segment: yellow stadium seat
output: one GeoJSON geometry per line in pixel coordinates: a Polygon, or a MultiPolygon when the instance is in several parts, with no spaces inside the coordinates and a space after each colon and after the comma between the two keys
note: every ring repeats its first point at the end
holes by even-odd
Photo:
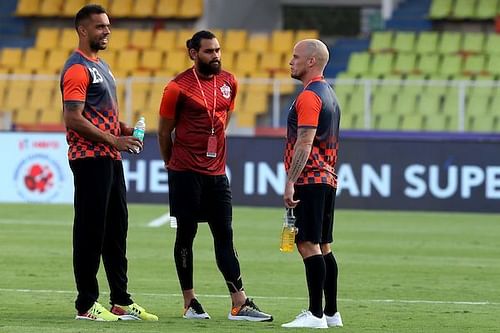
{"type": "Polygon", "coordinates": [[[271,49],[273,52],[280,53],[291,52],[294,46],[294,39],[295,35],[293,30],[273,30],[271,37],[271,49]]]}
{"type": "Polygon", "coordinates": [[[285,72],[277,72],[275,73],[274,74],[274,78],[280,80],[280,86],[279,84],[280,89],[279,89],[281,94],[290,94],[294,93],[298,85],[296,85],[294,80],[291,78],[289,73],[285,72]]]}
{"type": "Polygon", "coordinates": [[[236,115],[236,122],[239,127],[255,127],[256,125],[256,117],[254,114],[247,112],[238,112],[236,115]]]}
{"type": "Polygon", "coordinates": [[[19,0],[17,4],[16,13],[17,16],[33,16],[38,15],[39,9],[40,4],[41,0],[19,0]]]}
{"type": "Polygon", "coordinates": [[[246,95],[246,91],[241,90],[239,86],[239,90],[235,99],[235,106],[234,110],[236,113],[234,114],[239,114],[242,110],[243,105],[243,101],[246,95]]]}
{"type": "Polygon", "coordinates": [[[233,51],[233,52],[237,51],[246,50],[247,48],[247,43],[248,33],[246,30],[234,29],[227,29],[221,47],[223,51],[233,51]]]}
{"type": "Polygon", "coordinates": [[[32,70],[23,68],[21,67],[16,67],[11,70],[11,74],[15,75],[19,75],[21,79],[13,82],[16,82],[16,84],[21,84],[26,86],[30,86],[31,85],[32,75],[32,70]]]}
{"type": "Polygon", "coordinates": [[[119,28],[111,29],[111,33],[109,42],[108,49],[118,50],[122,49],[127,48],[129,44],[129,40],[130,32],[128,29],[119,28]]]}
{"type": "Polygon", "coordinates": [[[142,113],[147,121],[148,124],[146,128],[146,131],[150,133],[153,132],[157,132],[158,128],[159,116],[158,109],[153,110],[147,109],[149,110],[144,110],[144,112],[142,113]]]}
{"type": "Polygon", "coordinates": [[[152,47],[153,35],[153,30],[149,29],[136,29],[131,32],[129,45],[134,48],[141,49],[147,49],[152,47]]]}
{"type": "Polygon", "coordinates": [[[156,78],[162,78],[169,79],[174,77],[176,73],[174,71],[167,69],[163,68],[165,69],[162,69],[154,71],[153,76],[156,78]]]}
{"type": "MultiPolygon", "coordinates": [[[[3,110],[2,111],[2,107],[4,103],[4,98],[7,86],[7,80],[1,79],[0,80],[0,115],[3,110]]],[[[0,76],[5,75],[8,73],[4,73],[0,72],[0,76]]]]}
{"type": "Polygon", "coordinates": [[[54,16],[60,16],[62,12],[63,0],[42,0],[40,7],[40,9],[38,15],[41,16],[53,17],[54,16]]]}
{"type": "Polygon", "coordinates": [[[121,50],[117,51],[117,56],[116,63],[115,65],[116,69],[124,71],[129,71],[137,69],[139,66],[139,50],[129,49],[127,50],[121,50]]]}
{"type": "Polygon", "coordinates": [[[44,50],[53,49],[58,46],[60,31],[56,28],[39,28],[37,31],[35,43],[35,48],[44,50]]]}
{"type": "Polygon", "coordinates": [[[240,51],[237,55],[235,66],[235,71],[241,74],[249,74],[256,71],[257,69],[258,58],[259,56],[257,52],[251,51],[240,51]]]}
{"type": "Polygon", "coordinates": [[[69,56],[69,52],[66,50],[56,49],[52,49],[54,50],[48,50],[47,60],[45,65],[48,70],[60,72],[69,56]]]}
{"type": "Polygon", "coordinates": [[[23,49],[21,48],[4,48],[1,50],[0,67],[9,68],[13,68],[20,67],[22,59],[23,49]]]}
{"type": "Polygon", "coordinates": [[[141,80],[145,80],[149,81],[153,76],[153,71],[148,69],[138,68],[137,69],[129,71],[130,76],[134,77],[135,78],[140,78],[141,80]]]}
{"type": "Polygon", "coordinates": [[[261,60],[259,66],[258,65],[259,70],[264,71],[268,71],[273,72],[281,69],[282,67],[282,54],[278,53],[270,53],[261,57],[261,60]]]}
{"type": "Polygon", "coordinates": [[[33,70],[32,73],[37,75],[52,76],[58,76],[59,73],[62,68],[57,70],[53,69],[52,70],[48,69],[45,65],[45,67],[38,68],[33,70]]]}
{"type": "Polygon", "coordinates": [[[247,86],[246,91],[251,92],[263,92],[272,93],[273,89],[273,85],[271,81],[271,76],[270,72],[266,71],[258,71],[250,74],[249,79],[253,79],[252,80],[247,86]]]}
{"type": "Polygon", "coordinates": [[[133,81],[132,84],[131,94],[132,110],[134,112],[142,112],[145,110],[151,87],[151,85],[149,82],[139,81],[133,81]]]}
{"type": "Polygon", "coordinates": [[[116,66],[117,59],[117,55],[118,51],[106,49],[106,50],[99,52],[99,53],[98,57],[106,62],[110,68],[113,73],[115,72],[115,68],[118,72],[117,64],[116,66]]]}
{"type": "Polygon", "coordinates": [[[120,82],[117,82],[116,87],[117,102],[118,104],[119,110],[125,111],[125,86],[123,81],[120,82]]]}
{"type": "Polygon", "coordinates": [[[11,81],[7,90],[4,103],[4,109],[12,111],[22,108],[26,108],[29,95],[30,83],[29,81],[21,81],[15,80],[11,81]]]}
{"type": "Polygon", "coordinates": [[[292,51],[289,53],[283,54],[282,56],[281,71],[284,72],[289,73],[290,71],[290,62],[292,57],[292,53],[294,51],[292,51]]]}
{"type": "Polygon", "coordinates": [[[132,17],[143,18],[150,17],[154,16],[156,7],[156,0],[135,0],[132,6],[132,10],[131,15],[132,17]]]}
{"type": "Polygon", "coordinates": [[[158,113],[159,111],[162,98],[164,89],[167,83],[165,82],[161,82],[155,81],[152,85],[151,87],[150,96],[147,102],[146,106],[146,110],[149,112],[154,113],[158,113]]]}
{"type": "Polygon", "coordinates": [[[235,53],[231,51],[223,51],[221,55],[221,60],[222,68],[225,70],[232,72],[234,68],[235,63],[234,61],[235,57],[235,53]]]}
{"type": "Polygon", "coordinates": [[[158,30],[154,35],[152,44],[152,48],[159,50],[167,51],[172,49],[176,47],[176,31],[174,30],[158,30]]]}
{"type": "Polygon", "coordinates": [[[158,70],[163,68],[164,66],[164,55],[163,51],[159,50],[152,49],[142,50],[142,54],[140,59],[139,68],[142,69],[158,70]]]}
{"type": "Polygon", "coordinates": [[[113,76],[117,81],[125,79],[129,77],[130,75],[130,71],[122,70],[115,69],[117,70],[112,70],[112,74],[113,76]]]}
{"type": "Polygon", "coordinates": [[[243,107],[245,111],[255,114],[262,114],[268,112],[268,94],[265,92],[257,92],[253,91],[248,93],[247,97],[244,102],[243,107]]]}
{"type": "Polygon", "coordinates": [[[186,50],[186,44],[187,40],[191,39],[194,34],[196,31],[192,29],[180,29],[177,34],[175,47],[178,49],[182,50],[186,50]]]}
{"type": "Polygon", "coordinates": [[[27,107],[33,109],[38,108],[45,109],[49,109],[53,107],[54,99],[53,100],[54,92],[54,81],[42,80],[34,80],[33,83],[31,94],[27,107]]]}
{"type": "Polygon", "coordinates": [[[132,15],[132,10],[133,0],[122,0],[118,1],[112,1],[110,6],[109,8],[109,12],[111,17],[119,18],[122,17],[131,17],[132,15]]]}
{"type": "Polygon", "coordinates": [[[56,86],[55,85],[53,100],[52,109],[58,110],[62,112],[63,107],[62,100],[62,94],[60,89],[59,82],[55,82],[56,86]]]}
{"type": "Polygon", "coordinates": [[[168,51],[167,55],[165,68],[175,73],[176,74],[181,72],[185,70],[189,67],[187,51],[175,50],[173,50],[169,52],[168,51]]]}
{"type": "Polygon", "coordinates": [[[25,50],[24,54],[22,67],[27,69],[34,70],[39,68],[43,68],[45,65],[45,60],[46,52],[47,51],[38,49],[32,48],[25,50]]]}
{"type": "Polygon", "coordinates": [[[295,44],[299,41],[306,39],[319,39],[319,32],[316,30],[297,30],[295,34],[294,44],[295,44]]]}
{"type": "Polygon", "coordinates": [[[170,18],[177,17],[179,12],[179,5],[181,0],[158,0],[158,2],[156,10],[153,17],[170,18]]]}
{"type": "Polygon", "coordinates": [[[180,2],[180,4],[179,11],[177,15],[178,18],[184,18],[189,19],[201,17],[203,13],[203,1],[201,0],[184,0],[180,2]]]}
{"type": "MultiPolygon", "coordinates": [[[[205,29],[203,30],[207,30],[213,33],[219,42],[220,43],[222,43],[224,36],[224,30],[220,29],[219,29],[213,28],[215,29],[205,29]]],[[[222,45],[221,46],[222,48],[222,45]]]]}
{"type": "Polygon", "coordinates": [[[39,124],[44,125],[48,125],[63,124],[63,114],[61,110],[59,109],[42,109],[39,116],[39,124]]]}
{"type": "Polygon", "coordinates": [[[15,124],[29,125],[33,125],[38,123],[39,110],[38,108],[34,109],[29,109],[25,107],[19,107],[16,112],[13,120],[15,124]]]}
{"type": "Polygon", "coordinates": [[[109,7],[111,0],[89,0],[88,3],[91,4],[96,4],[101,6],[107,10],[109,9],[109,7]]]}
{"type": "Polygon", "coordinates": [[[73,28],[63,28],[61,34],[61,38],[59,42],[59,48],[66,50],[73,50],[77,48],[78,46],[78,38],[76,30],[73,28]]]}
{"type": "Polygon", "coordinates": [[[236,118],[236,122],[237,126],[242,127],[255,127],[256,123],[256,115],[250,110],[244,109],[247,104],[246,100],[251,98],[249,96],[246,92],[240,92],[236,98],[235,105],[235,110],[234,117],[236,118]]]}
{"type": "Polygon", "coordinates": [[[79,10],[84,6],[87,4],[87,0],[65,0],[63,3],[62,16],[67,17],[74,17],[79,10]]]}
{"type": "Polygon", "coordinates": [[[251,47],[252,51],[261,52],[261,53],[265,53],[269,52],[270,47],[269,46],[269,36],[266,34],[257,33],[259,34],[253,34],[249,36],[248,45],[251,47]]]}

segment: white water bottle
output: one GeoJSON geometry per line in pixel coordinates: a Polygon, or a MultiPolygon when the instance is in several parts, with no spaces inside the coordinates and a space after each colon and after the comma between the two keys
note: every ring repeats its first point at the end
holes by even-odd
{"type": "MultiPolygon", "coordinates": [[[[146,127],[145,122],[145,118],[142,116],[141,116],[134,126],[133,136],[137,138],[143,143],[145,131],[146,127]]],[[[137,148],[134,148],[135,153],[140,153],[140,148],[136,147],[137,148]]]]}

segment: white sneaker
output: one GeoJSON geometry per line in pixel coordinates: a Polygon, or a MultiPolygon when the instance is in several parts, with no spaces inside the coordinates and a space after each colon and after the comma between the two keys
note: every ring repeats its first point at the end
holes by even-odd
{"type": "Polygon", "coordinates": [[[198,299],[194,298],[190,301],[190,303],[189,307],[185,309],[183,316],[183,318],[188,319],[210,319],[210,316],[204,310],[202,306],[197,300],[198,299]]]}
{"type": "Polygon", "coordinates": [[[340,314],[341,313],[337,312],[332,316],[329,316],[325,315],[328,327],[343,327],[342,319],[340,314]]]}
{"type": "Polygon", "coordinates": [[[280,325],[283,327],[288,328],[328,328],[328,325],[326,321],[325,315],[323,315],[321,319],[315,316],[309,311],[303,311],[291,322],[280,325]]]}

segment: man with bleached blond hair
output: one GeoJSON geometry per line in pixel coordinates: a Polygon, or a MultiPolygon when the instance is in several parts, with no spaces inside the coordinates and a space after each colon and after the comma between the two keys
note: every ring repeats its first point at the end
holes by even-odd
{"type": "Polygon", "coordinates": [[[291,77],[301,81],[305,86],[290,108],[287,124],[287,135],[284,159],[287,178],[284,193],[284,203],[287,208],[295,211],[297,232],[295,242],[304,262],[309,299],[309,307],[290,322],[282,325],[282,327],[293,328],[299,327],[312,328],[343,327],[340,314],[337,308],[337,288],[338,266],[330,246],[333,241],[333,221],[337,179],[335,168],[337,162],[340,115],[340,108],[332,87],[324,80],[323,73],[329,58],[328,48],[321,40],[307,39],[299,42],[295,45],[290,63],[291,69],[291,77]],[[325,307],[323,308],[323,293],[325,298],[325,307]]]}

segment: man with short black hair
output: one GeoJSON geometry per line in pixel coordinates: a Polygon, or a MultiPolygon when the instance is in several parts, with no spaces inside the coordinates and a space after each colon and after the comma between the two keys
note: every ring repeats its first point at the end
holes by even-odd
{"type": "Polygon", "coordinates": [[[226,141],[225,132],[233,109],[237,88],[237,83],[233,75],[221,69],[221,53],[219,43],[215,36],[209,31],[198,31],[186,44],[190,57],[194,62],[194,66],[177,75],[165,88],[160,108],[159,135],[160,151],[168,172],[170,212],[177,220],[177,228],[174,255],[177,272],[184,299],[184,319],[206,319],[210,318],[196,298],[193,282],[193,244],[199,221],[207,221],[213,236],[217,265],[224,277],[232,300],[232,308],[228,316],[229,320],[272,321],[272,316],[263,312],[246,296],[243,286],[238,258],[233,245],[232,214],[231,192],[225,170],[226,160],[226,141]],[[175,140],[171,139],[175,128],[175,140]]]}
{"type": "Polygon", "coordinates": [[[79,45],[66,62],[62,71],[60,85],[63,97],[64,120],[67,128],[68,156],[70,167],[74,176],[75,195],[74,200],[73,251],[73,267],[78,294],[75,304],[77,311],[76,319],[103,321],[132,320],[158,320],[157,316],[149,313],[133,301],[127,291],[127,271],[126,242],[128,226],[128,215],[125,183],[120,151],[134,152],[142,150],[142,141],[132,136],[133,129],[119,121],[115,81],[107,64],[97,56],[99,50],[103,50],[107,47],[110,30],[110,22],[105,10],[100,5],[87,5],[78,12],[75,19],[75,26],[79,39],[79,45]],[[110,289],[111,312],[97,302],[99,294],[97,276],[101,257],[102,257],[110,289]]]}

